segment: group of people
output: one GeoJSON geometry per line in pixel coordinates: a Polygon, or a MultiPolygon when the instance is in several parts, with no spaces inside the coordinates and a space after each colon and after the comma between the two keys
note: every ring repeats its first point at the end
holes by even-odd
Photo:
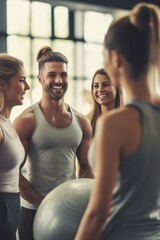
{"type": "Polygon", "coordinates": [[[49,47],[44,47],[37,53],[38,70],[39,68],[38,78],[39,82],[42,86],[42,97],[40,101],[32,105],[26,109],[16,118],[12,124],[9,118],[13,107],[23,103],[25,92],[30,88],[26,81],[25,70],[22,61],[14,57],[7,54],[0,54],[1,113],[0,117],[1,135],[1,171],[0,169],[1,189],[0,198],[2,222],[0,226],[0,235],[6,240],[14,240],[17,228],[18,227],[19,240],[30,240],[34,239],[33,232],[33,224],[36,211],[42,200],[53,188],[66,181],[76,178],[94,178],[94,174],[89,165],[87,157],[91,139],[95,130],[95,122],[101,113],[113,108],[121,106],[120,97],[121,93],[111,82],[105,70],[100,68],[94,75],[92,85],[93,101],[94,99],[93,111],[86,117],[76,111],[63,100],[68,87],[68,60],[63,54],[54,51],[49,47]],[[18,169],[22,169],[26,162],[26,176],[18,169]],[[6,207],[10,201],[9,209],[6,207]],[[18,148],[17,152],[13,151],[18,148]],[[78,167],[76,168],[78,160],[78,167]],[[22,198],[20,202],[20,195],[22,198]]]}
{"type": "Polygon", "coordinates": [[[25,110],[11,124],[10,115],[13,107],[22,104],[26,91],[30,89],[26,79],[24,66],[21,60],[7,54],[0,53],[0,238],[6,240],[15,240],[18,227],[19,240],[33,240],[33,223],[37,208],[48,193],[57,186],[66,181],[77,178],[95,178],[95,182],[88,205],[74,239],[79,240],[160,240],[160,176],[159,172],[160,164],[159,136],[160,126],[160,98],[153,90],[150,83],[150,76],[153,69],[159,71],[160,61],[160,32],[159,9],[155,5],[142,3],[135,6],[129,15],[121,18],[112,23],[105,36],[104,43],[104,68],[98,69],[93,76],[91,87],[92,109],[86,116],[78,112],[63,100],[68,87],[68,60],[62,53],[53,51],[50,47],[42,47],[37,54],[38,70],[38,80],[42,87],[42,97],[40,101],[33,104],[25,110]],[[125,89],[128,102],[124,104],[123,99],[122,88],[125,89]],[[26,175],[22,174],[21,169],[26,165],[26,175]],[[78,161],[78,168],[75,167],[78,161]]]}

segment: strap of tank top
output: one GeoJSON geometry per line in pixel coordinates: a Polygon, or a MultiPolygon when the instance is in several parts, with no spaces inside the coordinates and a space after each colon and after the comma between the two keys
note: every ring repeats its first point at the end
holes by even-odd
{"type": "Polygon", "coordinates": [[[35,103],[32,105],[31,104],[31,108],[35,115],[36,121],[36,127],[39,121],[40,117],[44,117],[42,113],[38,103],[37,102],[35,103]]]}
{"type": "Polygon", "coordinates": [[[68,104],[68,108],[69,108],[72,115],[72,119],[73,117],[77,122],[82,132],[83,132],[83,129],[78,118],[76,114],[76,110],[75,110],[70,106],[68,104]]]}
{"type": "Polygon", "coordinates": [[[37,102],[35,103],[32,105],[31,104],[31,109],[34,111],[39,108],[39,106],[37,102]]]}

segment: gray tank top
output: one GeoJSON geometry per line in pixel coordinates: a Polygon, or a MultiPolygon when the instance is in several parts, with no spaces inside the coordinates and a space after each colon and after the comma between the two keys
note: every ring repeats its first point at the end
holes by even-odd
{"type": "MultiPolygon", "coordinates": [[[[75,172],[75,168],[76,152],[78,147],[81,142],[83,133],[79,122],[74,112],[71,107],[69,107],[72,117],[72,122],[68,127],[64,128],[56,128],[50,125],[46,120],[43,115],[38,103],[31,106],[36,118],[36,126],[33,134],[30,140],[29,146],[28,157],[26,168],[27,172],[26,176],[33,186],[35,190],[41,194],[42,196],[46,196],[50,191],[60,184],[66,181],[76,178],[75,172]]],[[[22,205],[27,208],[36,209],[33,205],[23,200],[22,201],[22,205]]]]}
{"type": "Polygon", "coordinates": [[[100,239],[119,240],[160,240],[160,106],[156,106],[139,100],[135,100],[127,105],[136,108],[140,111],[141,115],[142,131],[142,136],[141,143],[137,150],[129,157],[120,160],[119,172],[118,175],[115,188],[113,192],[112,205],[110,216],[106,224],[105,229],[100,239]]]}
{"type": "MultiPolygon", "coordinates": [[[[25,154],[24,149],[22,145],[18,136],[12,137],[9,133],[10,129],[6,128],[5,123],[5,122],[0,120],[0,127],[4,135],[4,140],[3,142],[0,146],[0,192],[10,192],[14,193],[19,192],[19,171],[20,165],[24,159],[25,154]]],[[[10,124],[10,120],[5,120],[8,121],[7,127],[9,125],[12,129],[13,127],[11,122],[10,124]]]]}

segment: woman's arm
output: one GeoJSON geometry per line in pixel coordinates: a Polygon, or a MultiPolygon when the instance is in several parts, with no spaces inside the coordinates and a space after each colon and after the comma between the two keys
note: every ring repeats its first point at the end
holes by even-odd
{"type": "Polygon", "coordinates": [[[79,116],[77,113],[78,120],[79,118],[79,124],[80,122],[83,131],[83,135],[82,140],[77,150],[78,169],[78,178],[94,178],[94,175],[88,162],[88,150],[90,145],[91,139],[92,130],[91,128],[90,121],[85,117],[79,114],[79,116]]]}
{"type": "Polygon", "coordinates": [[[103,229],[104,224],[106,221],[109,214],[110,207],[112,196],[112,194],[115,183],[118,170],[119,158],[121,146],[122,139],[121,138],[122,135],[120,126],[117,122],[117,117],[111,114],[109,115],[102,115],[98,121],[97,120],[96,134],[95,138],[96,142],[96,173],[95,184],[93,188],[88,206],[80,224],[77,234],[75,238],[77,240],[86,240],[90,239],[95,240],[99,239],[103,229]]]}

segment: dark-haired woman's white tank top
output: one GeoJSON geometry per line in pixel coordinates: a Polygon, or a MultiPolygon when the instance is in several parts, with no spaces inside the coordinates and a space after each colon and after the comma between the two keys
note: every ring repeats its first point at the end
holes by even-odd
{"type": "Polygon", "coordinates": [[[106,223],[103,234],[100,239],[103,240],[160,240],[160,106],[156,106],[139,100],[134,100],[127,105],[135,108],[141,113],[142,133],[141,143],[136,151],[129,157],[120,160],[119,172],[118,175],[115,188],[113,192],[112,205],[110,216],[106,223]]]}
{"type": "MultiPolygon", "coordinates": [[[[82,129],[73,109],[69,107],[72,117],[71,123],[68,127],[64,128],[56,128],[48,123],[39,107],[38,103],[31,106],[36,118],[36,126],[33,134],[30,140],[29,145],[28,158],[26,166],[27,172],[26,177],[31,183],[34,188],[40,195],[45,196],[58,185],[69,180],[76,178],[75,168],[76,152],[78,147],[81,142],[83,135],[82,129]]],[[[23,199],[22,200],[22,206],[31,209],[35,209],[34,205],[31,204],[23,199]]]]}

